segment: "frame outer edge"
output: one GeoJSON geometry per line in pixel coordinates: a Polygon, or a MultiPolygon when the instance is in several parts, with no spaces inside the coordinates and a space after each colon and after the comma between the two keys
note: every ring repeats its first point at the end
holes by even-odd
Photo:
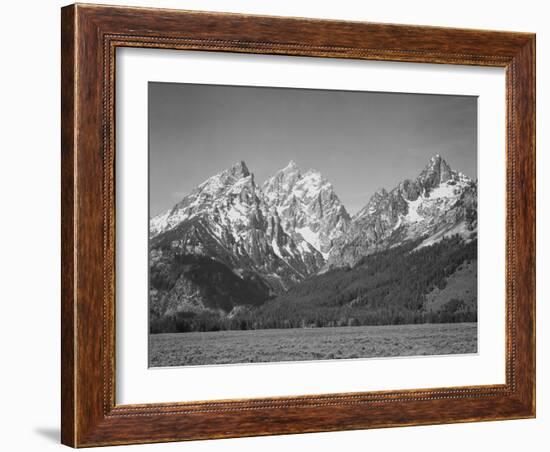
{"type": "Polygon", "coordinates": [[[536,149],[537,145],[536,140],[536,53],[536,34],[534,34],[531,42],[532,52],[531,56],[532,60],[531,68],[532,72],[532,84],[531,88],[532,102],[532,157],[533,161],[532,164],[531,175],[533,182],[533,215],[534,215],[532,227],[533,241],[533,271],[531,276],[531,280],[533,287],[532,315],[533,327],[531,341],[533,361],[532,392],[531,390],[532,404],[532,411],[533,417],[536,417],[536,406],[537,402],[536,393],[537,382],[536,365],[536,320],[537,316],[536,305],[536,185],[536,149]]]}
{"type": "Polygon", "coordinates": [[[76,259],[75,220],[76,216],[75,201],[76,161],[76,133],[75,129],[77,112],[76,99],[76,5],[71,5],[61,8],[61,173],[62,177],[61,184],[61,370],[61,443],[75,448],[77,444],[76,381],[76,296],[75,291],[76,271],[76,259]]]}
{"type": "Polygon", "coordinates": [[[517,68],[517,87],[518,120],[516,125],[517,131],[517,144],[519,157],[517,170],[520,182],[516,195],[519,199],[517,221],[519,245],[518,303],[523,307],[518,312],[517,324],[520,329],[518,333],[518,365],[523,375],[518,394],[523,404],[526,416],[536,418],[536,251],[536,104],[536,35],[532,33],[528,42],[515,57],[514,62],[517,68]]]}
{"type": "MultiPolygon", "coordinates": [[[[387,422],[375,422],[363,418],[367,409],[387,413],[381,405],[358,406],[343,404],[332,407],[318,406],[310,423],[301,422],[308,412],[287,408],[275,412],[272,425],[257,427],[258,416],[267,416],[269,407],[253,413],[246,405],[235,418],[220,407],[216,414],[135,413],[137,417],[116,415],[116,407],[106,405],[105,378],[111,378],[113,369],[102,361],[112,344],[104,340],[109,328],[98,309],[106,286],[99,288],[100,272],[98,262],[104,265],[107,258],[95,245],[102,229],[105,235],[104,217],[100,218],[97,209],[111,186],[100,183],[106,163],[98,131],[104,127],[105,99],[100,95],[101,76],[96,69],[106,62],[102,39],[114,30],[123,33],[149,33],[166,25],[176,37],[183,33],[178,20],[172,21],[171,11],[146,9],[152,17],[144,22],[134,9],[81,4],[62,7],[62,140],[62,345],[62,443],[74,447],[173,441],[341,430],[534,417],[534,321],[534,259],[535,255],[534,218],[535,183],[534,126],[534,35],[524,34],[484,32],[474,38],[474,46],[484,36],[494,43],[499,60],[486,61],[487,65],[507,66],[513,59],[519,72],[516,95],[518,103],[514,141],[519,152],[518,164],[514,171],[519,184],[514,197],[520,206],[515,219],[520,247],[518,251],[518,331],[517,339],[520,350],[518,366],[522,384],[518,385],[516,394],[496,396],[490,413],[485,402],[472,395],[467,406],[486,407],[480,415],[463,417],[450,412],[444,417],[433,418],[428,410],[459,402],[450,396],[438,401],[410,401],[411,418],[388,418],[387,422]],[[333,416],[339,413],[342,424],[336,425],[333,416]],[[424,415],[423,419],[416,416],[414,409],[424,415]],[[224,424],[233,422],[233,430],[224,424]]],[[[198,30],[200,40],[206,41],[204,24],[241,16],[201,13],[192,21],[181,19],[191,32],[198,30]]],[[[270,35],[264,25],[272,23],[285,25],[292,38],[297,31],[288,25],[301,23],[297,19],[248,16],[262,21],[261,27],[254,21],[252,29],[261,38],[270,35]]],[[[461,54],[450,60],[452,49],[446,48],[437,63],[485,65],[461,54]]],[[[396,28],[394,35],[424,28],[371,24],[377,37],[376,42],[389,39],[380,29],[396,28]]],[[[250,50],[239,40],[247,35],[246,30],[235,29],[230,32],[238,39],[219,51],[240,52],[250,50]]],[[[389,53],[391,61],[405,61],[407,52],[415,53],[416,44],[407,44],[397,53],[389,53]]],[[[468,46],[473,32],[454,30],[462,37],[457,48],[468,46]]],[[[341,22],[342,26],[358,28],[345,33],[364,35],[367,31],[360,26],[341,22]]],[[[423,52],[414,61],[433,62],[436,57],[429,52],[423,52]]],[[[264,42],[269,50],[285,43],[264,42]]],[[[301,48],[296,53],[311,56],[315,52],[301,48]]],[[[314,35],[304,47],[316,48],[314,35]]],[[[344,51],[342,58],[357,57],[344,51]]],[[[220,30],[213,30],[214,37],[222,36],[220,30]]],[[[361,59],[374,59],[358,54],[361,59]]],[[[329,51],[332,57],[340,53],[329,51]]],[[[446,28],[437,32],[445,34],[446,28]]]]}

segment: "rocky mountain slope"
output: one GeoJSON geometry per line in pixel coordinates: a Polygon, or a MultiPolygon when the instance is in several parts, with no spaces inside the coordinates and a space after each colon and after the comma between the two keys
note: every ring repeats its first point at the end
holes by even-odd
{"type": "Polygon", "coordinates": [[[263,196],[244,162],[239,162],[228,169],[208,179],[166,213],[151,219],[151,250],[162,250],[173,255],[183,255],[190,254],[210,257],[228,266],[237,274],[248,271],[254,271],[261,275],[276,293],[303,279],[309,274],[315,272],[323,262],[323,256],[304,240],[295,240],[283,231],[276,211],[269,213],[263,201],[263,196]]]}
{"type": "MultiPolygon", "coordinates": [[[[176,281],[168,269],[180,267],[178,263],[185,256],[199,256],[224,265],[246,286],[241,292],[261,293],[264,299],[285,290],[318,271],[325,261],[320,251],[290,226],[288,210],[278,205],[271,199],[258,186],[244,162],[238,162],[230,168],[206,180],[167,212],[150,219],[150,266],[152,274],[158,277],[151,285],[151,306],[156,316],[181,310],[222,309],[228,312],[236,306],[253,303],[254,297],[234,300],[221,305],[204,295],[204,291],[196,283],[191,284],[188,272],[181,270],[176,281]],[[284,227],[279,212],[287,219],[284,227]]],[[[311,200],[307,197],[322,199],[327,189],[322,183],[318,188],[319,193],[315,194],[316,187],[308,187],[302,180],[303,197],[294,192],[293,198],[296,206],[311,200]]],[[[195,270],[205,266],[212,267],[207,259],[194,263],[195,270]]],[[[310,225],[302,220],[292,223],[296,225],[310,225]]],[[[224,284],[234,285],[225,277],[224,284]]]]}
{"type": "Polygon", "coordinates": [[[405,180],[389,191],[381,190],[373,195],[363,209],[351,218],[332,186],[319,172],[312,170],[304,172],[293,162],[277,172],[260,187],[244,162],[240,162],[203,182],[172,208],[150,220],[150,307],[152,319],[179,313],[197,314],[207,312],[230,317],[244,309],[251,309],[292,289],[308,278],[331,269],[356,265],[366,256],[414,242],[417,249],[439,242],[445,237],[458,235],[465,244],[476,239],[477,221],[477,183],[453,169],[437,154],[414,180],[405,180]]]}
{"type": "Polygon", "coordinates": [[[365,256],[352,267],[334,268],[311,277],[280,295],[252,309],[243,310],[229,320],[222,318],[218,320],[218,325],[226,327],[232,324],[245,325],[248,329],[263,328],[288,328],[402,324],[433,322],[471,322],[477,319],[477,240],[472,240],[467,243],[457,234],[449,238],[445,238],[430,246],[417,248],[422,239],[413,241],[365,256]]]}
{"type": "Polygon", "coordinates": [[[299,235],[310,244],[326,258],[330,252],[334,241],[348,230],[350,222],[350,217],[345,208],[336,194],[333,187],[319,172],[312,170],[303,173],[292,160],[288,166],[278,172],[263,184],[262,189],[266,205],[269,211],[277,214],[281,221],[281,225],[284,231],[293,237],[299,235]]]}
{"type": "Polygon", "coordinates": [[[345,265],[353,265],[365,255],[423,237],[426,239],[418,246],[424,246],[435,243],[444,237],[457,234],[468,240],[476,237],[477,229],[477,184],[463,174],[452,170],[439,154],[430,159],[429,163],[414,180],[405,180],[389,191],[383,189],[375,193],[364,207],[354,216],[346,233],[336,240],[327,261],[327,267],[339,267],[345,265]]]}

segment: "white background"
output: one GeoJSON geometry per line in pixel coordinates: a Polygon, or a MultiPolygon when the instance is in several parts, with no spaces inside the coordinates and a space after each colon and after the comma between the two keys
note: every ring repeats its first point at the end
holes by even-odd
{"type": "MultiPolygon", "coordinates": [[[[10,2],[3,5],[1,34],[2,60],[0,106],[2,113],[2,174],[0,178],[2,198],[2,260],[2,301],[0,401],[1,431],[0,448],[11,451],[41,451],[58,449],[59,399],[59,277],[59,8],[64,2],[29,0],[25,2],[10,2]]],[[[542,1],[463,1],[458,4],[435,1],[411,1],[358,2],[353,0],[319,1],[278,0],[273,2],[228,0],[162,1],[118,0],[118,4],[126,4],[267,14],[525,31],[537,32],[538,97],[537,101],[538,187],[538,354],[538,415],[536,420],[514,421],[271,437],[173,444],[120,447],[115,450],[264,451],[295,450],[358,450],[456,451],[489,449],[503,451],[529,450],[546,451],[548,446],[542,442],[550,429],[548,362],[550,358],[547,348],[550,339],[543,327],[549,319],[549,310],[544,301],[549,290],[548,263],[549,239],[542,232],[549,229],[550,179],[543,177],[550,165],[548,149],[549,131],[542,126],[549,123],[550,33],[547,29],[548,14],[542,1]]]]}
{"type": "Polygon", "coordinates": [[[504,265],[505,197],[505,78],[503,69],[402,63],[350,61],[259,55],[241,55],[131,48],[117,51],[117,133],[117,271],[117,404],[223,399],[416,388],[498,384],[504,383],[505,317],[504,265]],[[148,154],[147,107],[148,81],[153,81],[313,88],[473,95],[478,96],[478,114],[479,134],[478,145],[479,197],[479,279],[478,300],[479,332],[478,353],[460,356],[410,357],[399,359],[366,359],[288,363],[253,364],[226,366],[192,366],[164,369],[147,369],[147,276],[148,254],[147,230],[148,154]]]}

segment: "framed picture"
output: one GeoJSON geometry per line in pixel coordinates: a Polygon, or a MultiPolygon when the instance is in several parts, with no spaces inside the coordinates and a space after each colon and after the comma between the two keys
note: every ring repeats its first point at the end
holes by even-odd
{"type": "Polygon", "coordinates": [[[523,418],[535,417],[535,38],[533,34],[75,4],[62,9],[62,443],[78,447],[523,418]]]}

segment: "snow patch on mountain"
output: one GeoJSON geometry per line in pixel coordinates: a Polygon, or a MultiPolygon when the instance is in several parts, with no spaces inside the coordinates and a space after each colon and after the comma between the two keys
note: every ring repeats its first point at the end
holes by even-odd
{"type": "Polygon", "coordinates": [[[308,227],[301,228],[296,228],[295,231],[303,237],[305,241],[306,241],[312,246],[320,252],[324,256],[325,260],[329,253],[327,252],[322,252],[322,247],[320,241],[320,234],[314,232],[308,227]]]}
{"type": "Polygon", "coordinates": [[[286,233],[290,235],[298,234],[324,256],[328,256],[334,240],[346,232],[350,218],[345,208],[337,196],[331,183],[326,180],[318,171],[311,169],[303,173],[295,162],[291,161],[287,166],[276,173],[262,185],[263,196],[268,208],[276,211],[281,220],[281,226],[286,233]]]}
{"type": "Polygon", "coordinates": [[[171,209],[151,219],[150,224],[150,236],[153,248],[169,241],[169,246],[174,254],[198,253],[208,256],[233,268],[240,268],[264,278],[267,284],[274,284],[272,291],[280,290],[281,286],[288,287],[314,273],[324,264],[323,255],[298,235],[287,233],[283,228],[276,208],[267,204],[261,188],[256,185],[253,174],[249,172],[244,162],[237,162],[233,166],[203,182],[171,209]],[[278,273],[280,281],[275,283],[269,274],[278,273]]]}
{"type": "Polygon", "coordinates": [[[327,267],[336,267],[344,265],[353,265],[364,256],[379,250],[400,245],[405,241],[427,237],[421,246],[427,246],[453,234],[458,234],[466,240],[475,237],[477,229],[477,184],[462,173],[453,171],[440,155],[434,155],[415,180],[405,180],[389,191],[382,189],[374,194],[365,206],[354,216],[347,233],[337,240],[327,259],[327,267]]]}
{"type": "Polygon", "coordinates": [[[311,169],[304,172],[292,161],[259,186],[244,162],[239,162],[204,181],[172,208],[150,220],[150,236],[154,243],[170,239],[170,248],[179,253],[195,253],[211,257],[230,266],[248,272],[255,272],[271,284],[275,281],[270,275],[279,274],[279,286],[288,287],[327,266],[352,265],[364,256],[381,249],[401,245],[404,241],[427,237],[420,246],[427,246],[457,232],[466,239],[475,235],[477,226],[477,184],[463,174],[452,170],[440,156],[436,155],[430,159],[427,165],[414,180],[405,180],[389,191],[382,189],[374,194],[360,211],[352,219],[334,191],[332,184],[317,171],[311,169]]]}
{"type": "Polygon", "coordinates": [[[472,241],[472,235],[466,224],[463,222],[452,226],[448,229],[442,230],[429,237],[418,245],[415,249],[415,251],[424,247],[430,246],[440,241],[444,238],[450,237],[454,235],[459,235],[464,238],[466,242],[472,241]]]}
{"type": "MultiPolygon", "coordinates": [[[[424,200],[420,197],[413,201],[407,201],[408,207],[408,211],[404,219],[406,222],[413,223],[423,221],[424,218],[419,214],[418,210],[424,200]]],[[[400,221],[402,219],[400,216],[400,221]]],[[[401,226],[401,221],[399,223],[401,226]]]]}

